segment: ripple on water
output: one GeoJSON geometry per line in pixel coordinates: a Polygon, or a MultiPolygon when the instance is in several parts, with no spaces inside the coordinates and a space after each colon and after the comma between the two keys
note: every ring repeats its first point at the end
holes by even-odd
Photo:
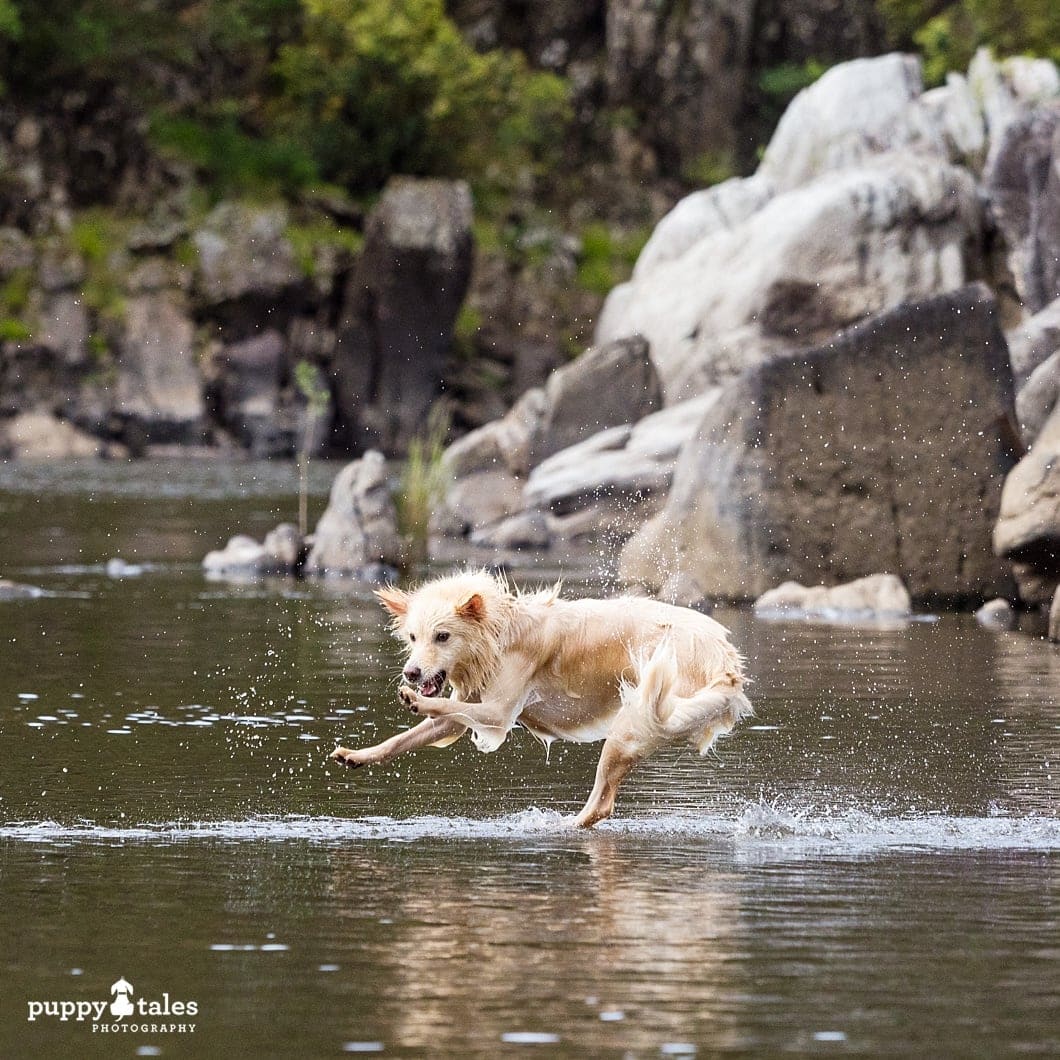
{"type": "MultiPolygon", "coordinates": [[[[961,817],[941,815],[885,816],[857,809],[832,814],[786,809],[772,803],[748,803],[734,814],[675,815],[611,820],[598,827],[598,834],[644,840],[681,838],[723,846],[737,853],[758,851],[786,855],[860,855],[889,850],[924,851],[995,850],[1060,851],[1060,820],[1046,817],[961,817]]],[[[309,841],[318,843],[507,840],[545,840],[587,835],[572,831],[572,816],[533,808],[511,815],[482,819],[428,815],[405,818],[381,817],[257,816],[239,820],[160,822],[119,827],[83,822],[71,826],[53,821],[22,822],[0,825],[0,840],[33,843],[61,843],[127,841],[162,844],[198,841],[251,842],[309,841]]]]}

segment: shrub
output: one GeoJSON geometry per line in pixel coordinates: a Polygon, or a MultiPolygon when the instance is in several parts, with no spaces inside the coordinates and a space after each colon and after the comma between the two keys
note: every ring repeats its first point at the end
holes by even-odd
{"type": "Polygon", "coordinates": [[[407,456],[400,475],[395,501],[399,529],[408,543],[410,556],[413,562],[421,562],[426,559],[428,534],[431,515],[444,496],[447,480],[447,474],[444,463],[445,441],[449,430],[450,418],[448,408],[439,401],[431,410],[424,433],[410,441],[407,456]]]}

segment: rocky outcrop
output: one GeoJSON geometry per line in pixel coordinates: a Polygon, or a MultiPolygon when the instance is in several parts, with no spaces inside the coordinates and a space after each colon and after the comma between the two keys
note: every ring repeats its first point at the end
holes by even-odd
{"type": "Polygon", "coordinates": [[[902,578],[915,598],[955,600],[999,595],[1009,584],[1006,568],[991,555],[990,534],[998,508],[1002,481],[1013,462],[1008,446],[1012,408],[1011,376],[993,299],[982,286],[973,286],[952,294],[899,307],[847,331],[820,348],[751,368],[725,390],[681,454],[666,507],[625,546],[620,564],[624,578],[657,587],[668,572],[688,572],[709,596],[748,600],[781,581],[837,583],[866,575],[884,565],[902,578]]]}
{"type": "Polygon", "coordinates": [[[336,402],[347,432],[361,445],[379,446],[391,452],[402,450],[410,438],[423,431],[428,411],[441,392],[454,322],[469,283],[472,253],[472,207],[469,189],[464,182],[392,180],[367,221],[365,247],[346,291],[344,317],[340,323],[333,363],[336,402]]]}
{"type": "MultiPolygon", "coordinates": [[[[654,451],[659,445],[650,414],[661,405],[660,387],[645,343],[638,337],[590,350],[552,375],[544,388],[528,391],[506,416],[458,440],[446,453],[446,465],[454,481],[434,522],[434,530],[456,536],[470,533],[474,542],[489,544],[518,537],[525,548],[532,539],[540,547],[547,543],[542,513],[569,514],[580,506],[567,489],[573,484],[583,503],[608,496],[617,501],[619,492],[632,504],[628,488],[647,463],[653,463],[647,474],[657,486],[659,478],[654,451]],[[620,469],[614,481],[594,477],[600,470],[599,454],[609,452],[620,469]],[[643,421],[643,450],[621,454],[634,431],[630,424],[643,421]],[[522,511],[541,511],[541,517],[521,518],[494,534],[491,528],[522,511]],[[639,471],[628,458],[642,458],[639,471]],[[554,490],[566,496],[562,505],[554,490]]],[[[652,492],[646,482],[640,496],[652,492]]]]}
{"type": "Polygon", "coordinates": [[[960,286],[969,276],[980,221],[974,182],[966,171],[909,152],[879,156],[859,168],[828,173],[811,183],[772,198],[738,225],[711,232],[681,254],[615,289],[609,297],[597,327],[598,341],[611,341],[633,332],[647,337],[668,404],[693,395],[787,349],[823,339],[843,327],[906,300],[928,297],[960,286]]]}
{"type": "Polygon", "coordinates": [[[1060,409],[1055,409],[1030,448],[1005,481],[998,520],[994,533],[994,546],[998,554],[1012,561],[1022,600],[1031,605],[1048,606],[1060,581],[1060,409]]]}
{"type": "Polygon", "coordinates": [[[109,444],[46,412],[32,411],[15,415],[0,426],[0,453],[6,458],[38,461],[122,455],[121,447],[109,444]]]}
{"type": "Polygon", "coordinates": [[[317,525],[305,566],[305,573],[323,575],[356,575],[367,566],[382,563],[397,567],[403,566],[407,556],[407,545],[397,526],[397,517],[385,458],[378,451],[370,451],[361,458],[347,465],[333,482],[327,507],[317,525]]]}
{"type": "Polygon", "coordinates": [[[796,582],[787,582],[762,594],[754,603],[755,614],[767,617],[822,619],[832,621],[847,621],[909,618],[912,613],[912,601],[908,591],[899,578],[890,574],[875,574],[838,586],[804,586],[796,582]]]}

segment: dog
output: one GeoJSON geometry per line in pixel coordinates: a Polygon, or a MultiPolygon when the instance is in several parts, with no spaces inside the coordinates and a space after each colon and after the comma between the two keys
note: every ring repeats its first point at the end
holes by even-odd
{"type": "Polygon", "coordinates": [[[410,593],[389,585],[375,593],[392,618],[392,631],[406,646],[408,656],[398,697],[423,722],[377,745],[357,750],[338,747],[330,757],[350,767],[382,763],[426,745],[447,747],[469,731],[477,748],[488,753],[500,747],[513,727],[519,724],[547,744],[556,739],[580,742],[604,741],[594,787],[574,824],[585,829],[611,816],[619,787],[636,764],[666,744],[689,743],[702,755],[754,710],[744,694],[743,661],[722,625],[699,612],[644,598],[565,600],[558,587],[523,594],[503,578],[484,571],[459,573],[431,580],[410,593]],[[440,698],[448,683],[452,698],[440,698]]]}

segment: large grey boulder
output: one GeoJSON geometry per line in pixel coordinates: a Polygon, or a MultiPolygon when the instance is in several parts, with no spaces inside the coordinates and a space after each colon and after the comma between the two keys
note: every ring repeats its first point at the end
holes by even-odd
{"type": "Polygon", "coordinates": [[[0,422],[0,453],[12,458],[36,461],[58,460],[108,455],[109,447],[105,442],[46,411],[30,410],[0,422]]]}
{"type": "Polygon", "coordinates": [[[311,574],[356,574],[366,566],[381,563],[402,567],[406,558],[406,544],[398,529],[395,505],[391,494],[390,479],[385,458],[377,451],[369,451],[363,457],[347,465],[337,476],[332,486],[327,507],[317,525],[304,570],[311,574]]]}
{"type": "Polygon", "coordinates": [[[1060,402],[1060,343],[1057,350],[1033,371],[1023,387],[1017,392],[1016,407],[1021,436],[1025,446],[1031,446],[1060,402]]]}
{"type": "Polygon", "coordinates": [[[600,344],[637,333],[647,338],[668,404],[685,399],[791,348],[823,340],[838,329],[900,303],[945,292],[965,284],[975,261],[968,258],[979,236],[979,208],[974,182],[968,172],[931,158],[906,152],[879,156],[854,169],[828,173],[809,184],[773,198],[738,225],[711,232],[678,257],[661,263],[610,293],[596,328],[600,344]]]}
{"type": "Polygon", "coordinates": [[[1060,296],[1060,98],[1034,109],[1008,123],[984,175],[984,188],[989,204],[991,217],[1003,241],[1006,261],[1016,301],[1029,313],[1036,313],[1060,296]]]}
{"type": "Polygon", "coordinates": [[[472,207],[470,191],[463,181],[392,179],[367,221],[364,249],[348,285],[334,358],[337,407],[355,446],[376,445],[389,452],[403,451],[409,439],[423,430],[428,411],[441,392],[454,322],[468,286],[472,261],[472,207]]]}
{"type": "Polygon", "coordinates": [[[294,422],[282,405],[281,384],[286,368],[286,347],[284,338],[276,329],[269,328],[251,338],[225,346],[216,353],[213,360],[214,387],[220,419],[232,435],[256,455],[264,457],[293,451],[294,422]]]}
{"type": "Polygon", "coordinates": [[[687,571],[709,596],[749,600],[782,581],[837,584],[886,568],[901,577],[915,598],[959,599],[1001,595],[1010,585],[1007,569],[992,553],[990,539],[1004,476],[1011,466],[1005,423],[1012,415],[1011,377],[994,301],[985,287],[976,286],[888,311],[799,356],[770,362],[746,371],[707,412],[696,435],[682,450],[666,507],[627,543],[620,559],[624,578],[656,587],[674,571],[687,571]]]}
{"type": "Polygon", "coordinates": [[[1026,603],[1048,606],[1060,581],[1060,408],[1056,408],[1042,428],[1029,451],[1010,473],[1004,484],[998,521],[994,533],[994,545],[997,553],[1013,562],[1021,597],[1026,603]]]}

